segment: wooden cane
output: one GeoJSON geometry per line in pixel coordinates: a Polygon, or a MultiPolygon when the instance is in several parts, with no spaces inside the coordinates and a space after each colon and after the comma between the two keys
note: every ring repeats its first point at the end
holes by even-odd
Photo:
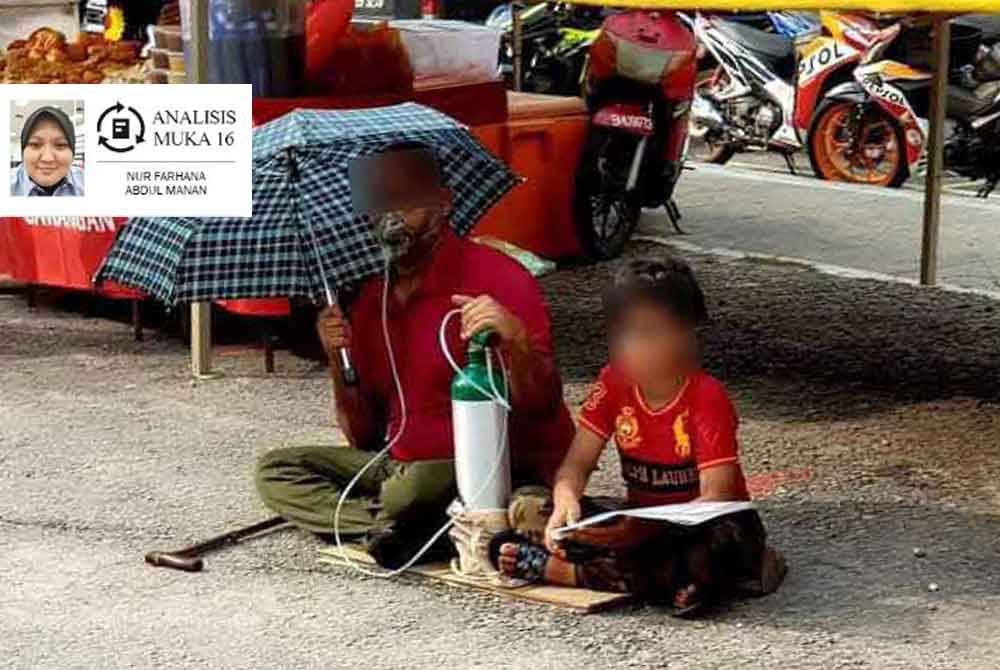
{"type": "Polygon", "coordinates": [[[223,547],[239,543],[248,538],[287,524],[283,517],[276,516],[246,527],[231,531],[179,550],[173,551],[152,551],[146,554],[145,561],[151,565],[158,567],[165,567],[188,572],[197,572],[202,570],[204,566],[202,556],[223,547]]]}

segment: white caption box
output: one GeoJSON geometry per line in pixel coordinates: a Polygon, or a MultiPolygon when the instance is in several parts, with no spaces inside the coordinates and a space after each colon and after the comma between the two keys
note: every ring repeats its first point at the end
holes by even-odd
{"type": "MultiPolygon", "coordinates": [[[[45,216],[49,215],[118,216],[252,217],[252,86],[246,85],[0,85],[0,166],[0,216],[45,216]],[[13,179],[19,175],[15,155],[20,155],[20,127],[26,112],[49,102],[76,111],[78,137],[77,166],[82,155],[83,194],[52,197],[14,195],[13,179]]],[[[21,184],[29,169],[26,164],[21,172],[21,184]]]]}

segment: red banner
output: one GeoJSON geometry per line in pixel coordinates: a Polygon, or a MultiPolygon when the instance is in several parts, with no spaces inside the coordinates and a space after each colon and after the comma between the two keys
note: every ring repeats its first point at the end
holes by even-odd
{"type": "MultiPolygon", "coordinates": [[[[46,216],[23,218],[0,218],[0,270],[23,282],[93,292],[92,278],[108,251],[119,227],[127,222],[127,218],[95,217],[46,216]]],[[[143,294],[108,282],[97,291],[106,297],[122,298],[141,298],[143,294]]]]}

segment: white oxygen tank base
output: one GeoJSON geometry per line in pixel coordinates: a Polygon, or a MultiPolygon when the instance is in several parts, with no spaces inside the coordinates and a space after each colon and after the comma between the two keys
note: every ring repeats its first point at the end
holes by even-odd
{"type": "Polygon", "coordinates": [[[456,480],[459,496],[466,511],[506,509],[511,492],[510,458],[505,425],[507,420],[505,408],[495,401],[478,401],[452,400],[452,415],[454,435],[456,480]]]}

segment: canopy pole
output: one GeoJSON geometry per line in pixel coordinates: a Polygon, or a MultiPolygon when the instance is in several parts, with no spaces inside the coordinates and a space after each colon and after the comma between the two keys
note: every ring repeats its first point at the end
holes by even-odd
{"type": "Polygon", "coordinates": [[[521,13],[523,8],[523,3],[519,0],[514,0],[511,4],[512,36],[512,62],[513,90],[518,91],[522,91],[523,71],[523,26],[521,13]]]}
{"type": "Polygon", "coordinates": [[[944,169],[944,137],[950,64],[950,39],[951,27],[948,16],[937,14],[934,18],[933,37],[934,78],[932,83],[928,153],[928,166],[926,178],[920,278],[921,284],[931,286],[937,282],[937,273],[942,184],[944,169]]]}
{"type": "Polygon", "coordinates": [[[190,334],[190,345],[192,374],[196,377],[202,377],[211,376],[212,356],[211,327],[211,302],[206,302],[191,303],[190,334]]]}
{"type": "Polygon", "coordinates": [[[189,83],[199,84],[208,83],[208,8],[209,0],[191,0],[191,33],[189,83]]]}
{"type": "MultiPolygon", "coordinates": [[[[191,329],[190,339],[191,363],[192,374],[197,377],[211,376],[212,371],[211,306],[211,302],[191,303],[190,323],[191,329]]],[[[189,83],[197,84],[208,83],[208,8],[209,0],[191,0],[191,43],[189,83]]]]}

